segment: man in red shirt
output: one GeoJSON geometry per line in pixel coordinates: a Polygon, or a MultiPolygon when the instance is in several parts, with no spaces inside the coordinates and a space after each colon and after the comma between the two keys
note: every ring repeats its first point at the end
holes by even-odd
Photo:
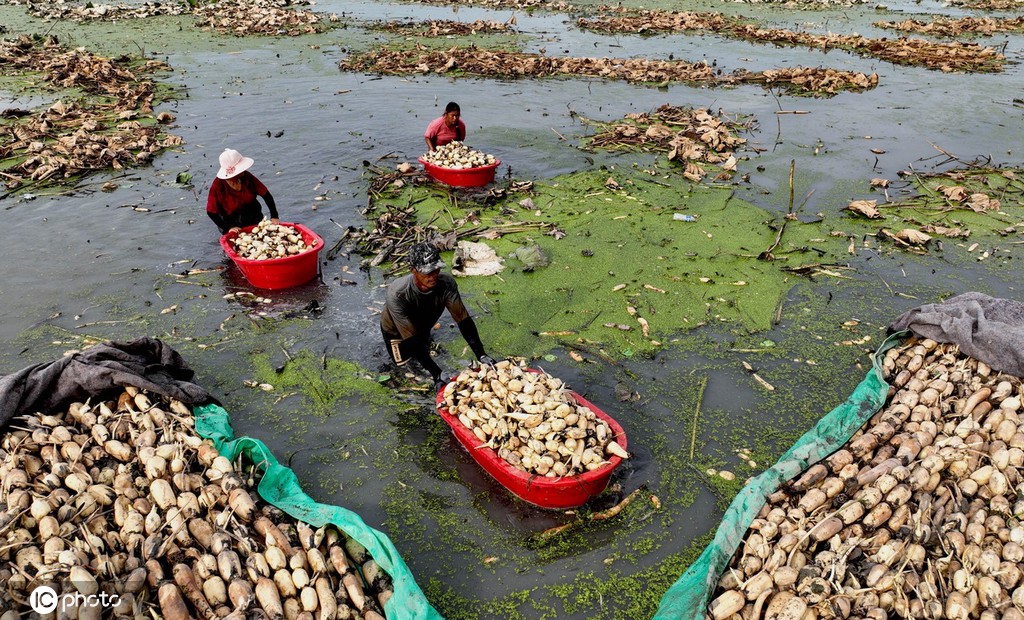
{"type": "Polygon", "coordinates": [[[436,147],[455,141],[464,141],[466,136],[466,126],[461,120],[461,113],[459,105],[454,102],[449,102],[446,107],[444,115],[431,122],[426,129],[424,136],[429,151],[434,151],[436,147]]]}
{"type": "Polygon", "coordinates": [[[248,226],[257,225],[263,218],[262,209],[256,197],[262,197],[266,203],[273,223],[278,223],[278,215],[274,199],[264,184],[247,170],[255,161],[251,158],[242,156],[236,149],[225,149],[219,159],[221,167],[210,188],[207,205],[207,214],[218,227],[222,234],[248,226]]]}

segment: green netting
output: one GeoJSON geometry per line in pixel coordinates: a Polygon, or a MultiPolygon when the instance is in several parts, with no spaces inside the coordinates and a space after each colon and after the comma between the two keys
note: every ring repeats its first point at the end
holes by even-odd
{"type": "Polygon", "coordinates": [[[871,369],[847,400],[823,417],[816,426],[807,432],[770,468],[748,482],[731,503],[725,513],[714,538],[702,554],[668,590],[661,600],[655,619],[704,619],[710,596],[753,520],[764,504],[766,498],[783,484],[841,447],[876,412],[884,405],[889,385],[882,379],[881,364],[884,353],[904,338],[910,332],[900,332],[889,337],[878,349],[873,357],[871,369]]]}
{"type": "Polygon", "coordinates": [[[379,566],[391,576],[394,584],[394,594],[385,605],[385,614],[389,620],[422,619],[441,619],[441,615],[431,606],[395,547],[386,535],[369,527],[359,515],[340,507],[320,504],[304,493],[293,470],[280,464],[265,444],[259,440],[247,437],[234,439],[228,412],[218,405],[212,404],[195,408],[196,428],[201,437],[212,439],[218,451],[226,457],[233,460],[241,454],[263,469],[263,476],[258,486],[258,492],[263,499],[295,518],[316,528],[331,523],[365,547],[379,566]]]}

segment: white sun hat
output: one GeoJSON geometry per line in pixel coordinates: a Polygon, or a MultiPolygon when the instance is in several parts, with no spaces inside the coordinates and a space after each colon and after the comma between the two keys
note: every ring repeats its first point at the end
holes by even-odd
{"type": "Polygon", "coordinates": [[[232,149],[225,149],[219,158],[220,166],[217,177],[221,179],[230,179],[240,174],[250,168],[255,161],[251,158],[242,156],[239,151],[232,149]]]}

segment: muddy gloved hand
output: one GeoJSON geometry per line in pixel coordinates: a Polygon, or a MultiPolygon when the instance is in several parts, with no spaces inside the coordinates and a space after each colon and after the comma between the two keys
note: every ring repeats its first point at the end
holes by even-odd
{"type": "Polygon", "coordinates": [[[480,363],[483,364],[492,366],[496,363],[495,360],[488,355],[484,355],[479,358],[480,363]]]}
{"type": "Polygon", "coordinates": [[[451,382],[452,377],[449,373],[443,373],[437,377],[435,377],[435,381],[433,387],[433,391],[436,393],[443,389],[447,384],[451,382]]]}

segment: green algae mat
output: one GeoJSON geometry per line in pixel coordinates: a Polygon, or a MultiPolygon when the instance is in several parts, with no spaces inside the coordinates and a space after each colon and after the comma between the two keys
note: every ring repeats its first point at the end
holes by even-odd
{"type": "Polygon", "coordinates": [[[651,354],[685,330],[715,322],[738,324],[748,333],[770,329],[776,309],[788,289],[800,279],[791,271],[811,262],[818,264],[839,261],[839,244],[823,245],[830,232],[817,220],[807,223],[776,216],[734,196],[732,189],[693,185],[679,177],[624,170],[575,173],[536,183],[528,202],[518,193],[501,205],[484,206],[459,198],[456,191],[419,186],[377,202],[377,207],[415,205],[418,222],[456,230],[470,218],[475,227],[521,225],[530,230],[497,236],[484,231],[470,240],[486,242],[504,261],[505,269],[494,276],[459,277],[460,291],[478,322],[487,347],[502,355],[538,355],[556,345],[618,358],[651,354]],[[524,248],[540,247],[547,266],[534,267],[516,258],[524,248]]]}
{"type": "MultiPolygon", "coordinates": [[[[734,185],[690,183],[670,164],[659,163],[647,170],[638,164],[577,172],[534,182],[529,192],[509,191],[495,199],[493,187],[487,196],[430,182],[409,184],[382,192],[373,203],[374,215],[390,210],[411,212],[410,221],[423,239],[463,240],[486,243],[504,261],[504,270],[494,275],[459,277],[459,287],[488,347],[498,355],[538,357],[555,348],[569,349],[578,362],[580,355],[610,359],[648,357],[678,340],[695,327],[718,325],[736,334],[752,334],[768,330],[778,322],[780,306],[789,289],[808,278],[858,278],[850,262],[862,263],[861,255],[905,253],[920,256],[940,252],[945,260],[978,264],[987,258],[998,269],[1008,258],[1007,250],[973,254],[975,247],[1001,241],[1022,217],[1021,187],[1013,171],[956,171],[936,177],[915,177],[905,181],[899,197],[878,206],[871,218],[845,205],[868,202],[837,196],[831,201],[837,213],[806,213],[799,206],[779,204],[769,211],[737,197],[734,185]],[[541,261],[522,258],[540,252],[541,261]]],[[[453,265],[451,249],[444,256],[453,265]]]]}

